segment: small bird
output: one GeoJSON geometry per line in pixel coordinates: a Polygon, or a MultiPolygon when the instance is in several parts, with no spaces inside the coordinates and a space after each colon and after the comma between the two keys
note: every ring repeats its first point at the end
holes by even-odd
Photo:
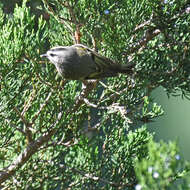
{"type": "Polygon", "coordinates": [[[118,75],[118,73],[130,74],[134,73],[133,72],[134,65],[127,65],[115,63],[115,62],[103,56],[102,56],[93,50],[81,44],[74,44],[76,45],[68,46],[60,46],[54,47],[47,51],[46,54],[42,54],[41,57],[44,57],[49,59],[55,66],[58,72],[63,78],[73,80],[81,80],[96,79],[100,79],[108,77],[113,77],[118,75]]]}

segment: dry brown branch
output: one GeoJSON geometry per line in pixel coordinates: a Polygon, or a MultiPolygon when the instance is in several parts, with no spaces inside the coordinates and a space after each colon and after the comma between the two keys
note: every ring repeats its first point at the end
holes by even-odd
{"type": "Polygon", "coordinates": [[[28,145],[25,149],[7,168],[3,169],[0,173],[0,184],[4,182],[10,177],[21,167],[29,160],[32,155],[39,151],[39,149],[43,144],[47,143],[50,139],[55,133],[57,130],[57,128],[55,126],[58,124],[62,117],[63,113],[64,112],[60,112],[57,119],[54,124],[52,124],[49,131],[48,131],[42,135],[36,140],[28,144],[28,145]]]}
{"type": "Polygon", "coordinates": [[[24,124],[25,126],[24,133],[27,139],[27,141],[28,143],[32,142],[32,132],[30,128],[31,124],[32,123],[29,123],[26,119],[20,112],[17,107],[13,107],[13,109],[17,114],[20,118],[24,124]]]}
{"type": "MultiPolygon", "coordinates": [[[[12,164],[10,164],[7,168],[3,169],[4,170],[0,172],[0,183],[2,183],[8,179],[10,177],[24,164],[29,160],[32,155],[39,151],[41,146],[48,142],[52,136],[56,133],[57,129],[55,126],[58,124],[62,117],[63,113],[64,112],[60,112],[57,119],[54,124],[52,124],[48,131],[41,136],[36,140],[33,141],[29,143],[25,150],[14,160],[12,164]]],[[[76,102],[72,109],[71,108],[67,111],[67,115],[68,114],[75,112],[84,102],[84,98],[88,96],[88,95],[95,87],[95,85],[96,81],[86,82],[86,86],[84,87],[82,92],[80,96],[76,99],[76,102]]],[[[51,92],[46,99],[48,101],[51,95],[51,92]]],[[[44,107],[44,104],[43,103],[42,108],[44,107]]]]}

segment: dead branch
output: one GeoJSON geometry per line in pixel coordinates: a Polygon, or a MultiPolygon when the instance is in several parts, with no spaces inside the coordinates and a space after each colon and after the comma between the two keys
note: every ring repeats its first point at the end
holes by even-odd
{"type": "MultiPolygon", "coordinates": [[[[52,136],[56,133],[57,129],[57,128],[54,127],[58,124],[62,117],[63,113],[64,112],[60,112],[58,115],[58,117],[54,124],[49,128],[49,131],[48,131],[41,136],[36,140],[33,141],[29,143],[25,150],[17,157],[15,161],[2,171],[0,173],[0,183],[2,183],[4,182],[10,177],[24,164],[29,160],[31,156],[40,150],[39,148],[50,140],[52,136]]],[[[96,81],[91,81],[84,84],[86,84],[82,91],[80,96],[78,97],[77,98],[75,104],[71,110],[70,108],[67,112],[67,114],[69,114],[75,112],[84,102],[84,98],[88,96],[88,95],[95,87],[96,81]]],[[[46,99],[48,101],[51,95],[51,92],[46,99]]]]}

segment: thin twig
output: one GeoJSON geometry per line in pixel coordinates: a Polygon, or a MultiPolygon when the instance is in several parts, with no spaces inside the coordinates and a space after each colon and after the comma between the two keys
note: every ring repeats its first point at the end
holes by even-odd
{"type": "Polygon", "coordinates": [[[35,96],[35,92],[37,91],[33,90],[29,98],[28,102],[25,102],[23,110],[21,114],[23,116],[28,110],[31,106],[32,105],[31,101],[32,102],[35,96]]]}
{"type": "Polygon", "coordinates": [[[61,5],[69,10],[70,16],[72,21],[76,26],[78,23],[76,17],[73,11],[73,7],[70,6],[69,1],[67,1],[63,3],[62,1],[58,0],[58,1],[61,5]]]}
{"type": "Polygon", "coordinates": [[[16,106],[14,106],[13,109],[17,114],[23,122],[27,128],[28,127],[32,125],[26,120],[26,119],[20,112],[16,106]]]}
{"type": "MultiPolygon", "coordinates": [[[[139,50],[139,49],[143,50],[146,44],[156,36],[160,34],[162,32],[158,29],[153,29],[155,30],[150,30],[146,31],[145,36],[140,40],[129,48],[124,54],[129,54],[129,55],[139,50]]],[[[179,18],[179,17],[184,15],[186,14],[190,14],[190,7],[188,7],[186,8],[179,13],[175,15],[171,18],[169,22],[172,22],[179,18]]],[[[136,32],[141,29],[151,24],[152,21],[153,23],[153,14],[152,14],[150,19],[147,21],[146,21],[138,26],[134,29],[134,32],[136,32]]]]}
{"type": "Polygon", "coordinates": [[[62,1],[58,0],[59,3],[64,7],[68,9],[70,16],[70,22],[76,26],[76,29],[74,33],[73,31],[73,36],[75,44],[81,43],[80,42],[80,36],[81,38],[80,27],[84,24],[79,23],[76,16],[74,12],[74,6],[76,5],[72,5],[71,7],[70,2],[71,1],[67,1],[63,3],[62,1]]]}
{"type": "Polygon", "coordinates": [[[29,123],[23,115],[21,115],[20,111],[16,108],[18,107],[13,107],[13,110],[17,113],[24,124],[25,126],[25,130],[24,130],[27,141],[27,143],[29,143],[33,141],[32,136],[32,129],[30,128],[31,124],[32,123],[29,123]]]}
{"type": "Polygon", "coordinates": [[[89,107],[98,108],[98,105],[96,105],[92,103],[86,98],[84,98],[84,100],[85,104],[89,106],[89,107]]]}
{"type": "Polygon", "coordinates": [[[68,23],[69,22],[70,23],[74,22],[72,20],[66,19],[56,15],[56,13],[54,11],[49,5],[47,0],[43,0],[44,4],[47,6],[49,13],[53,15],[58,21],[62,21],[60,22],[65,24],[63,25],[67,27],[65,28],[69,29],[67,30],[72,33],[73,29],[72,28],[68,23]],[[64,21],[65,19],[65,23],[64,21]]]}
{"type": "Polygon", "coordinates": [[[130,187],[134,185],[135,184],[129,183],[123,184],[112,182],[106,179],[99,177],[98,177],[93,174],[89,173],[85,173],[85,172],[80,170],[76,168],[72,168],[65,165],[60,165],[61,168],[67,168],[73,171],[74,172],[75,172],[81,175],[82,176],[84,176],[84,178],[91,179],[94,181],[98,181],[102,182],[106,184],[108,184],[114,187],[125,187],[123,186],[127,187],[130,187]]]}
{"type": "Polygon", "coordinates": [[[118,95],[122,95],[121,94],[113,90],[108,86],[101,81],[98,82],[103,86],[103,87],[112,92],[118,95]]]}
{"type": "Polygon", "coordinates": [[[44,108],[47,104],[52,94],[52,90],[51,93],[50,91],[44,102],[42,102],[44,103],[40,105],[40,109],[38,111],[34,116],[32,119],[32,123],[33,125],[35,121],[38,117],[44,108]]]}
{"type": "Polygon", "coordinates": [[[73,139],[66,142],[62,142],[65,140],[63,139],[59,140],[61,141],[56,142],[54,141],[50,143],[48,143],[39,149],[39,151],[40,151],[49,147],[61,146],[70,147],[75,145],[79,143],[79,141],[78,140],[73,138],[73,139]]]}
{"type": "Polygon", "coordinates": [[[150,19],[146,21],[135,27],[134,32],[135,33],[146,26],[149,26],[151,23],[153,19],[153,13],[150,17],[150,19]]]}

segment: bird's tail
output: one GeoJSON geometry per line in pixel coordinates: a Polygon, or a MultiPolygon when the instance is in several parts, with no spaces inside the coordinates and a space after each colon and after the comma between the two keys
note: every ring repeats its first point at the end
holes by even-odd
{"type": "Polygon", "coordinates": [[[121,66],[118,72],[124,74],[133,74],[134,72],[135,64],[133,63],[129,64],[125,64],[121,65],[121,66]]]}

